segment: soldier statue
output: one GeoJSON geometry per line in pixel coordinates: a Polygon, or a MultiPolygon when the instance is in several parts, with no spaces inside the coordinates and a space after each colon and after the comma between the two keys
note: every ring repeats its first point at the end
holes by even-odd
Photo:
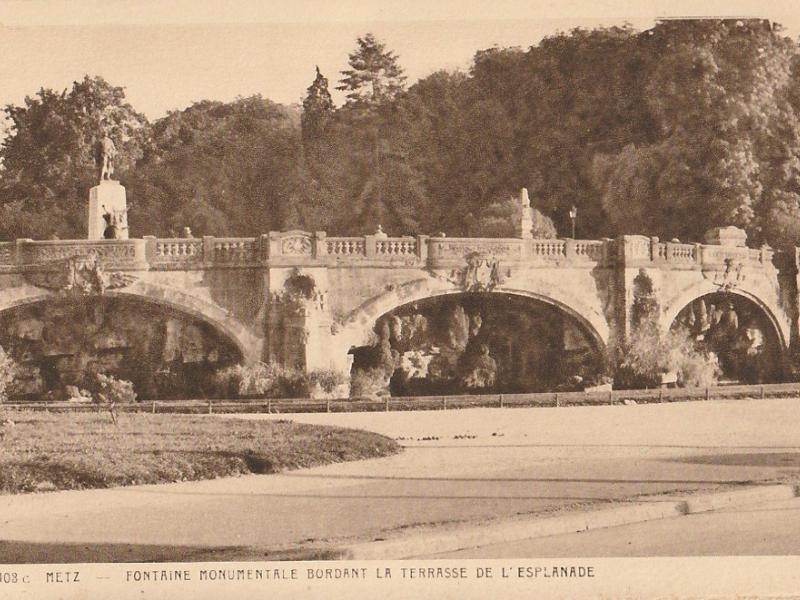
{"type": "Polygon", "coordinates": [[[113,160],[118,154],[115,144],[108,134],[106,133],[101,143],[101,159],[102,163],[101,170],[101,182],[105,180],[110,180],[114,172],[113,160]]]}

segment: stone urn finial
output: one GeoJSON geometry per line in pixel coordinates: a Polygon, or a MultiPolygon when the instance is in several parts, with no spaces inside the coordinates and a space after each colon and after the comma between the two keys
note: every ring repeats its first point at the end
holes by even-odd
{"type": "Polygon", "coordinates": [[[379,224],[375,233],[375,237],[378,238],[384,239],[388,237],[386,233],[383,230],[381,225],[379,224]]]}

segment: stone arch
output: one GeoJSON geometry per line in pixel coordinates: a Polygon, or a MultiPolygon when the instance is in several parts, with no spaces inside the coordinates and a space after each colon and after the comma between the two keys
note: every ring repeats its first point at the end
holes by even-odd
{"type": "MultiPolygon", "coordinates": [[[[219,332],[235,346],[245,363],[257,362],[261,357],[262,341],[249,331],[226,311],[206,301],[169,287],[138,281],[128,287],[106,291],[104,295],[108,297],[130,297],[169,308],[207,323],[219,332]]],[[[13,308],[57,298],[58,294],[31,285],[27,284],[4,290],[0,302],[0,313],[13,308]]]]}
{"type": "MultiPolygon", "coordinates": [[[[782,351],[786,351],[789,346],[790,334],[790,323],[783,311],[777,304],[745,286],[740,286],[727,291],[728,293],[742,297],[748,300],[758,307],[772,327],[780,345],[782,351]]],[[[704,296],[716,293],[721,290],[709,280],[704,280],[685,289],[666,303],[661,312],[660,326],[662,331],[668,331],[679,314],[687,305],[704,296]]]]}
{"type": "MultiPolygon", "coordinates": [[[[344,345],[361,345],[367,342],[377,319],[394,309],[409,303],[435,297],[464,293],[464,289],[451,283],[431,278],[415,280],[393,288],[363,304],[345,318],[339,336],[344,345]]],[[[605,318],[598,311],[557,286],[548,284],[548,291],[523,289],[507,286],[498,286],[489,292],[495,294],[505,294],[530,298],[554,306],[576,320],[585,330],[603,353],[607,351],[610,335],[610,328],[605,318]]]]}

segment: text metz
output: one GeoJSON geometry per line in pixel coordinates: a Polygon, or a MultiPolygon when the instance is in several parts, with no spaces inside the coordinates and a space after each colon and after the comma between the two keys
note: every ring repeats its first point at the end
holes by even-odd
{"type": "Polygon", "coordinates": [[[46,574],[46,583],[74,583],[80,581],[78,571],[48,571],[46,574]]]}

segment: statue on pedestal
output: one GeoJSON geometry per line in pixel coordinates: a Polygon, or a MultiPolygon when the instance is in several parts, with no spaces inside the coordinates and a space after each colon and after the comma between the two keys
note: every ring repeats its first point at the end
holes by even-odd
{"type": "Polygon", "coordinates": [[[101,182],[107,180],[111,180],[114,170],[113,160],[117,156],[118,152],[114,143],[107,133],[106,134],[101,142],[101,174],[100,178],[101,182]]]}
{"type": "Polygon", "coordinates": [[[111,136],[119,134],[118,130],[112,128],[105,120],[102,124],[103,138],[96,143],[95,150],[96,165],[100,170],[100,182],[89,190],[88,225],[88,240],[128,240],[127,210],[126,193],[124,188],[117,180],[113,179],[114,171],[114,161],[118,154],[118,150],[111,136]]]}

